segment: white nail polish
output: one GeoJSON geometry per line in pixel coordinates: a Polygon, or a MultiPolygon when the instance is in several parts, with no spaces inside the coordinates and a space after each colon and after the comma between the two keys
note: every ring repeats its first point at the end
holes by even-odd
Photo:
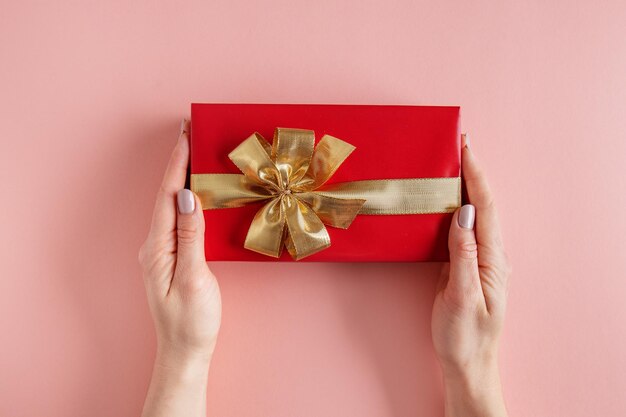
{"type": "Polygon", "coordinates": [[[188,189],[180,189],[177,194],[177,201],[179,213],[184,214],[190,214],[194,212],[195,206],[195,198],[193,193],[188,189]]]}
{"type": "Polygon", "coordinates": [[[465,229],[472,229],[474,225],[475,219],[475,207],[470,204],[466,204],[461,207],[458,217],[458,222],[459,226],[465,229]]]}

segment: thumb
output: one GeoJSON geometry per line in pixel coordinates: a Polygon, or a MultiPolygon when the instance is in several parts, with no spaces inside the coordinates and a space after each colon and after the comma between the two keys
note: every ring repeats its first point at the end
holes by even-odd
{"type": "Polygon", "coordinates": [[[204,239],[205,225],[202,211],[200,201],[194,193],[188,189],[181,189],[177,194],[177,264],[176,268],[185,270],[192,269],[200,265],[206,265],[204,249],[204,239]]]}
{"type": "Polygon", "coordinates": [[[478,269],[477,246],[475,234],[473,229],[475,217],[475,208],[472,204],[467,204],[458,209],[454,214],[450,228],[448,244],[450,255],[450,269],[448,282],[446,288],[446,292],[456,300],[461,302],[476,289],[480,289],[480,281],[478,269]]]}

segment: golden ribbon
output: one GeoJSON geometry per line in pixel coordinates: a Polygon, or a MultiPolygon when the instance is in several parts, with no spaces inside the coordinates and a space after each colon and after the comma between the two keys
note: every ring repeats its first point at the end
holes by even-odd
{"type": "Polygon", "coordinates": [[[234,208],[256,202],[269,200],[256,214],[249,228],[244,247],[269,256],[280,257],[284,246],[296,261],[330,247],[330,239],[325,225],[347,229],[357,214],[384,215],[441,213],[453,212],[461,204],[460,177],[365,180],[332,184],[323,186],[356,147],[330,135],[324,135],[316,146],[314,132],[310,130],[286,128],[276,128],[272,146],[256,131],[228,155],[243,174],[191,174],[191,190],[198,194],[204,209],[234,208]]]}

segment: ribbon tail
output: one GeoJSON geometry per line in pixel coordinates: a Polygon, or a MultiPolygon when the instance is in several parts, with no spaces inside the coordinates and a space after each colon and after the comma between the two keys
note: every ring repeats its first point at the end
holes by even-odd
{"type": "Polygon", "coordinates": [[[286,218],[285,213],[281,206],[281,198],[274,198],[262,207],[256,214],[249,228],[244,245],[245,248],[262,254],[278,258],[282,253],[284,233],[286,218]]]}
{"type": "Polygon", "coordinates": [[[285,215],[288,231],[288,237],[285,242],[288,250],[291,255],[295,260],[299,260],[325,249],[330,246],[330,238],[324,224],[312,209],[312,208],[292,195],[287,195],[282,198],[281,204],[285,215]]]}
{"type": "Polygon", "coordinates": [[[330,226],[344,229],[348,228],[359,212],[366,201],[365,199],[352,199],[340,198],[324,195],[314,192],[305,192],[296,194],[297,198],[308,204],[323,223],[330,226]]]}
{"type": "Polygon", "coordinates": [[[461,204],[461,177],[441,177],[439,178],[418,178],[396,179],[366,180],[330,184],[314,191],[320,194],[329,197],[349,199],[366,199],[365,203],[359,212],[360,215],[390,215],[448,213],[454,212],[461,204]]]}

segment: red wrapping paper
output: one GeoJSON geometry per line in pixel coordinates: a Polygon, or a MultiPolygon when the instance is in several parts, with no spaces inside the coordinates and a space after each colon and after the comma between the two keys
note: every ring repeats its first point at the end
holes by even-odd
{"type": "MultiPolygon", "coordinates": [[[[316,142],[325,134],[333,135],[357,147],[326,184],[360,180],[432,177],[460,177],[460,107],[428,106],[247,104],[216,104],[192,103],[191,108],[191,173],[241,173],[228,157],[229,153],[256,130],[271,143],[275,127],[298,128],[315,130],[316,142]]],[[[327,228],[331,241],[331,247],[298,261],[388,262],[448,261],[447,237],[452,213],[442,214],[386,215],[358,215],[348,229],[327,228]]],[[[205,249],[207,261],[249,261],[290,262],[294,261],[285,249],[279,259],[256,253],[243,247],[248,228],[256,212],[265,203],[256,203],[237,208],[203,210],[206,223],[205,249]]]]}

